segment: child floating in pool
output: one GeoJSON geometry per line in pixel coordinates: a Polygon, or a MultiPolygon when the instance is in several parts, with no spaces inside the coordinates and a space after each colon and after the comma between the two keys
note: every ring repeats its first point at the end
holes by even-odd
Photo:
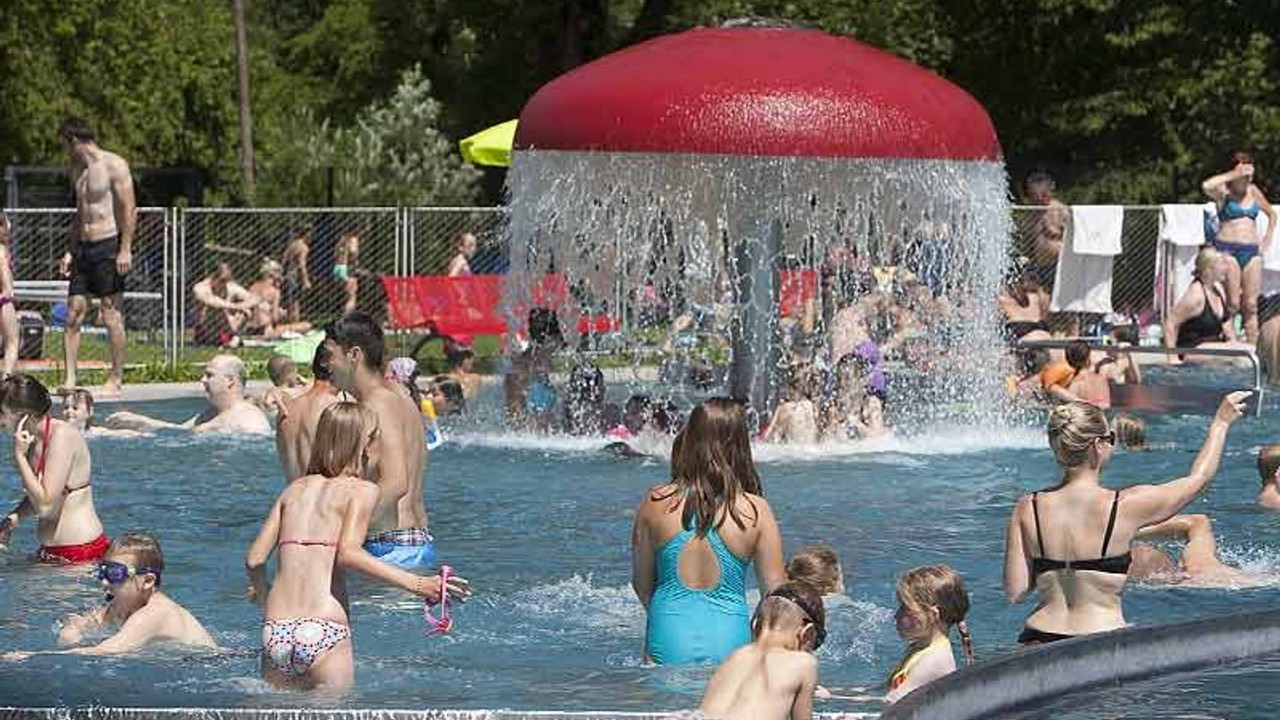
{"type": "MultiPolygon", "coordinates": [[[[117,632],[97,645],[78,647],[58,652],[86,655],[108,655],[129,653],[151,643],[166,642],[207,649],[217,649],[215,641],[195,617],[160,589],[165,563],[160,543],[152,535],[129,533],[117,537],[98,567],[97,575],[107,593],[107,603],[86,615],[74,615],[65,620],[58,637],[58,644],[65,648],[82,643],[86,634],[106,627],[119,627],[117,632]]],[[[16,652],[5,655],[5,659],[20,660],[33,653],[16,652]]]]}
{"type": "Polygon", "coordinates": [[[818,662],[813,653],[823,642],[825,635],[825,615],[822,602],[815,590],[805,584],[787,583],[775,589],[763,598],[752,620],[753,643],[737,650],[720,665],[708,685],[700,709],[703,716],[728,720],[760,719],[801,720],[812,717],[812,700],[818,677],[818,662]]]}
{"type": "MultiPolygon", "coordinates": [[[[439,601],[443,583],[440,576],[421,576],[380,561],[362,547],[379,493],[378,485],[359,477],[362,461],[376,463],[380,454],[379,427],[373,414],[354,402],[338,402],[327,407],[320,417],[307,475],[291,482],[273,506],[245,559],[250,582],[248,598],[264,606],[262,673],[265,680],[278,687],[342,691],[354,680],[354,664],[344,570],[350,569],[433,602],[439,601]],[[266,564],[272,553],[279,553],[275,583],[268,588],[266,564]]],[[[463,599],[468,593],[466,580],[450,575],[448,594],[463,599]]]]}

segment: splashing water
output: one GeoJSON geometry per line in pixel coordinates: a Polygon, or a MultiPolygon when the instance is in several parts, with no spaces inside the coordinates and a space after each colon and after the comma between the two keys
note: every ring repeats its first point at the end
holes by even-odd
{"type": "MultiPolygon", "coordinates": [[[[994,304],[1003,274],[1011,228],[1004,167],[1001,163],[933,160],[757,157],[527,150],[516,152],[510,173],[511,213],[508,227],[512,279],[504,299],[513,327],[520,327],[520,309],[532,306],[538,279],[552,273],[565,277],[571,291],[561,312],[572,342],[581,316],[606,314],[620,322],[622,342],[638,364],[654,350],[643,345],[663,323],[645,322],[646,305],[667,305],[671,314],[710,317],[707,335],[720,354],[719,365],[745,360],[732,374],[754,374],[733,386],[751,388],[752,403],[776,403],[795,325],[803,325],[809,312],[820,345],[826,346],[836,311],[879,292],[889,307],[918,303],[915,314],[924,320],[946,319],[920,333],[890,381],[898,427],[914,429],[982,418],[989,423],[1003,396],[998,369],[1000,341],[994,304]],[[812,306],[780,297],[789,318],[779,319],[779,279],[786,271],[812,286],[812,306]],[[872,267],[897,268],[899,282],[913,276],[941,300],[906,297],[903,282],[868,283],[872,267]]],[[[885,318],[869,318],[870,334],[879,341],[892,332],[873,327],[885,318]]],[[[667,359],[678,352],[666,346],[667,359]]]]}

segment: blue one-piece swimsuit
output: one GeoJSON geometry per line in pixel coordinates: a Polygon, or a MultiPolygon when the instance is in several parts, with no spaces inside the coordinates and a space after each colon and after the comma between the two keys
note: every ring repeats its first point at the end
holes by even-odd
{"type": "Polygon", "coordinates": [[[713,527],[705,536],[718,561],[721,579],[715,587],[701,590],[688,587],[679,577],[678,568],[680,552],[695,536],[694,529],[685,529],[661,547],[657,554],[657,586],[649,605],[647,628],[648,655],[656,662],[662,664],[684,664],[719,663],[735,650],[751,642],[750,615],[745,596],[745,574],[749,563],[732,554],[713,527]]]}

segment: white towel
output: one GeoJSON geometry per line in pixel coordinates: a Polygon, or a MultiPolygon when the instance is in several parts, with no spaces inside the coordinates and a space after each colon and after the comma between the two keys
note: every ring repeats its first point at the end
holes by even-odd
{"type": "Polygon", "coordinates": [[[1205,214],[1203,205],[1181,204],[1167,204],[1161,206],[1159,237],[1160,241],[1182,246],[1201,246],[1205,239],[1205,214]]]}
{"type": "Polygon", "coordinates": [[[1071,245],[1076,255],[1103,256],[1113,256],[1122,253],[1122,234],[1124,215],[1123,206],[1081,205],[1072,205],[1071,210],[1071,245]]]}
{"type": "Polygon", "coordinates": [[[1050,307],[1052,312],[1078,312],[1107,314],[1112,312],[1112,279],[1113,257],[1105,255],[1077,255],[1069,245],[1065,245],[1059,257],[1050,307]]]}

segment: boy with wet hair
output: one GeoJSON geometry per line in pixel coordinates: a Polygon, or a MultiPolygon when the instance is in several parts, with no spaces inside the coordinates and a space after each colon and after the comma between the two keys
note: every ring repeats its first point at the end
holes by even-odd
{"type": "MultiPolygon", "coordinates": [[[[98,567],[97,574],[106,592],[106,604],[86,614],[69,616],[64,622],[58,637],[59,647],[67,648],[82,643],[87,633],[111,626],[120,628],[115,634],[96,645],[77,647],[56,652],[86,655],[109,655],[129,653],[155,642],[171,642],[196,648],[217,649],[215,641],[193,615],[159,589],[165,565],[160,543],[152,536],[140,533],[126,533],[115,539],[98,567]]],[[[5,655],[5,659],[20,660],[34,653],[14,652],[5,655]]]]}
{"type": "Polygon", "coordinates": [[[812,704],[818,677],[818,660],[813,654],[825,637],[825,615],[821,598],[808,585],[787,582],[763,597],[752,620],[753,642],[735,652],[719,666],[708,685],[699,711],[705,716],[729,720],[805,720],[812,717],[812,704]]]}

